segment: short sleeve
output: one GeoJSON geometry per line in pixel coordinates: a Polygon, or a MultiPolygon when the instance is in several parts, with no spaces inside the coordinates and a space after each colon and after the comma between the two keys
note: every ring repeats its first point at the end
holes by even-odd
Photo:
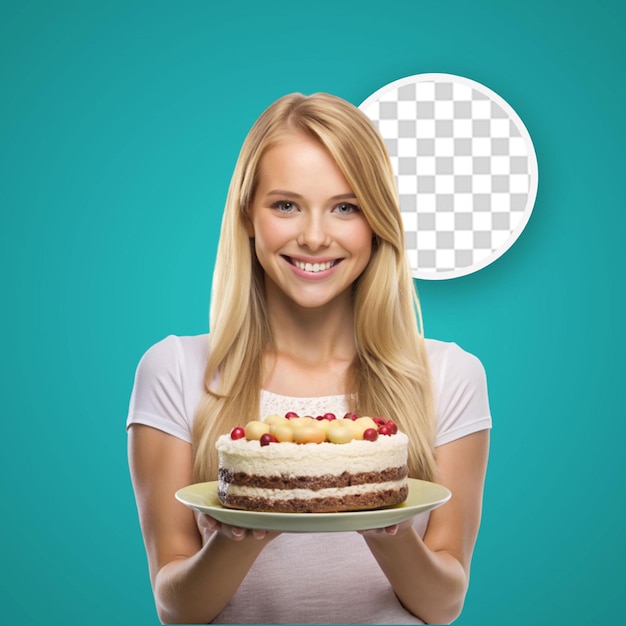
{"type": "Polygon", "coordinates": [[[140,360],[137,368],[130,403],[126,426],[129,427],[133,424],[142,424],[154,427],[187,442],[191,442],[191,425],[185,411],[181,366],[181,356],[178,338],[172,335],[150,347],[140,360]]]}
{"type": "Polygon", "coordinates": [[[433,373],[437,390],[436,403],[436,433],[435,446],[441,445],[478,431],[491,428],[492,422],[489,404],[486,374],[483,365],[477,357],[461,349],[457,344],[445,344],[445,349],[436,361],[433,373]]]}

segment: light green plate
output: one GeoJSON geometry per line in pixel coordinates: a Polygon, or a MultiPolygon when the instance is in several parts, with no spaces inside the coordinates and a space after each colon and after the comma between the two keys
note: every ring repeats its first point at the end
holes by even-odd
{"type": "Polygon", "coordinates": [[[287,532],[333,532],[356,531],[386,527],[410,519],[418,514],[435,508],[445,503],[452,496],[448,489],[435,483],[409,478],[409,494],[405,503],[392,507],[354,512],[320,513],[278,513],[247,511],[227,508],[221,505],[217,496],[217,482],[209,482],[193,484],[178,491],[175,496],[180,502],[197,511],[209,515],[220,522],[242,528],[287,532]]]}

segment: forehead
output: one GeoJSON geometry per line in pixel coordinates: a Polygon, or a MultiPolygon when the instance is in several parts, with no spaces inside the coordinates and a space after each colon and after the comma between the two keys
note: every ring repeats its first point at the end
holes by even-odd
{"type": "Polygon", "coordinates": [[[267,149],[261,158],[258,165],[258,181],[260,185],[267,184],[276,184],[281,181],[299,183],[303,183],[313,180],[343,187],[349,186],[342,172],[326,148],[319,140],[300,133],[292,133],[284,137],[267,149]]]}

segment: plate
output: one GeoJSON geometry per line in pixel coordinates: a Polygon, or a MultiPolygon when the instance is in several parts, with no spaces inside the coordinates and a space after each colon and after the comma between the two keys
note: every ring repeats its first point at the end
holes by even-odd
{"type": "Polygon", "coordinates": [[[406,501],[396,506],[364,511],[327,513],[280,513],[248,511],[227,508],[221,505],[217,496],[217,482],[207,482],[190,485],[176,492],[176,498],[191,509],[209,515],[220,522],[242,528],[284,532],[335,532],[356,531],[386,527],[409,519],[423,512],[436,508],[449,500],[451,493],[447,488],[432,482],[415,479],[408,479],[409,493],[406,501]]]}

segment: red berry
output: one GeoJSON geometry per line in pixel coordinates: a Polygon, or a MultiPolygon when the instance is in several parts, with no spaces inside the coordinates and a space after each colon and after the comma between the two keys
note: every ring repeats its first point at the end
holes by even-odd
{"type": "Polygon", "coordinates": [[[276,437],[275,436],[268,433],[264,433],[260,438],[260,445],[262,446],[266,446],[270,444],[271,443],[277,443],[278,441],[276,437]]]}
{"type": "Polygon", "coordinates": [[[297,413],[292,411],[290,411],[285,414],[285,418],[288,419],[295,418],[299,417],[297,413]]]}
{"type": "Polygon", "coordinates": [[[385,425],[383,425],[378,428],[378,433],[381,435],[390,435],[392,434],[390,429],[389,426],[385,425]]]}
{"type": "Polygon", "coordinates": [[[318,417],[317,415],[315,419],[318,421],[321,421],[325,419],[324,416],[319,415],[318,417]]]}
{"type": "Polygon", "coordinates": [[[349,419],[353,421],[357,419],[358,417],[355,413],[351,412],[349,412],[345,414],[343,419],[349,419]]]}
{"type": "Polygon", "coordinates": [[[373,421],[379,426],[385,425],[386,422],[384,418],[378,417],[372,417],[373,421]]]}
{"type": "Polygon", "coordinates": [[[335,414],[330,412],[324,414],[323,418],[329,421],[335,420],[336,418],[335,414]]]}
{"type": "Polygon", "coordinates": [[[378,437],[378,433],[376,429],[372,428],[367,428],[363,433],[363,439],[366,440],[371,441],[375,441],[378,437]]]}
{"type": "Polygon", "coordinates": [[[396,424],[391,420],[387,420],[386,425],[387,426],[390,428],[392,434],[396,434],[398,432],[398,428],[396,424]]]}
{"type": "Polygon", "coordinates": [[[245,432],[244,428],[240,427],[236,427],[234,428],[233,428],[230,434],[231,439],[234,440],[245,438],[245,432]]]}

